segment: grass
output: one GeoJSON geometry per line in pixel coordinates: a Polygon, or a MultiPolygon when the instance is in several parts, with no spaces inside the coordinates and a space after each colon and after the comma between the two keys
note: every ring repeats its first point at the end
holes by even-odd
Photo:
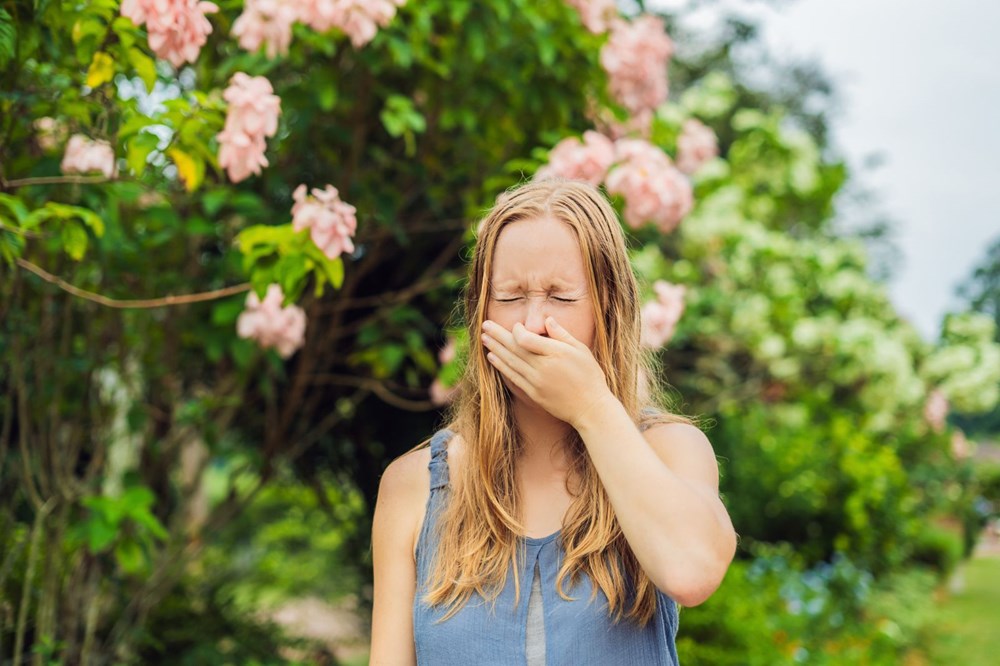
{"type": "Polygon", "coordinates": [[[941,602],[928,652],[929,663],[935,666],[991,666],[1000,663],[1000,556],[976,557],[965,564],[965,583],[963,592],[953,593],[941,602]]]}

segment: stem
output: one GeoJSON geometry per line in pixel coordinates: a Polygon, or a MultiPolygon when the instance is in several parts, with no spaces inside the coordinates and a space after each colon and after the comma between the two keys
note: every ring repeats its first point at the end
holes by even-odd
{"type": "Polygon", "coordinates": [[[244,283],[211,291],[182,295],[171,295],[159,298],[147,299],[115,299],[93,292],[79,288],[46,271],[40,267],[22,258],[15,260],[19,266],[28,270],[46,281],[56,285],[71,294],[111,308],[152,308],[179,305],[207,301],[225,297],[248,291],[251,287],[250,283],[244,283]]]}
{"type": "Polygon", "coordinates": [[[55,498],[51,496],[41,507],[36,515],[35,521],[32,529],[31,542],[25,574],[16,630],[13,664],[22,664],[22,655],[24,647],[24,635],[27,623],[27,615],[30,604],[31,592],[34,588],[32,581],[38,557],[38,544],[43,523],[45,518],[54,506],[55,498]]]}

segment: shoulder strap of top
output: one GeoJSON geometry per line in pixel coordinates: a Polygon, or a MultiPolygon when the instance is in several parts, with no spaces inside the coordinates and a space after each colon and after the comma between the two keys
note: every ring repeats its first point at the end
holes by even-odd
{"type": "Polygon", "coordinates": [[[447,429],[441,429],[433,435],[430,442],[431,458],[429,465],[431,480],[431,490],[439,489],[448,485],[449,479],[447,460],[447,443],[454,433],[447,429]]]}

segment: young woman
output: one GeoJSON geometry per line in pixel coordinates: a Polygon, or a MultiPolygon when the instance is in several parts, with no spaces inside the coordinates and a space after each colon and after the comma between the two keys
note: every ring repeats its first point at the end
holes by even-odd
{"type": "Polygon", "coordinates": [[[533,181],[502,196],[480,225],[464,302],[471,347],[466,372],[448,426],[423,445],[391,463],[382,477],[373,525],[374,597],[371,664],[496,664],[676,664],[677,604],[693,606],[707,599],[720,584],[736,549],[736,534],[718,494],[718,468],[710,441],[690,420],[655,407],[640,346],[639,294],[616,213],[599,191],[581,181],[533,181]]]}

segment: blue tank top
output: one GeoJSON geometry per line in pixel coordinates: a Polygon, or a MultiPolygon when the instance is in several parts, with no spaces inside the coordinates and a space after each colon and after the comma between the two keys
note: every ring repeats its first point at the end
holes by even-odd
{"type": "Polygon", "coordinates": [[[593,600],[591,579],[582,573],[574,586],[565,579],[563,588],[574,601],[564,600],[556,591],[556,580],[564,552],[558,540],[559,532],[541,538],[523,537],[525,555],[519,574],[522,592],[516,605],[511,571],[494,607],[476,592],[460,610],[446,621],[438,622],[446,613],[444,607],[428,605],[424,602],[436,545],[434,527],[449,494],[446,444],[454,433],[447,429],[436,432],[430,443],[431,455],[430,468],[431,486],[425,519],[418,538],[417,553],[417,586],[413,609],[414,635],[417,663],[435,666],[465,666],[483,664],[499,666],[526,664],[526,629],[530,588],[536,564],[539,570],[544,618],[545,661],[547,666],[600,664],[605,665],[678,666],[675,642],[678,626],[678,608],[672,598],[657,590],[655,615],[643,629],[625,618],[615,625],[607,611],[607,598],[599,589],[593,600]]]}

